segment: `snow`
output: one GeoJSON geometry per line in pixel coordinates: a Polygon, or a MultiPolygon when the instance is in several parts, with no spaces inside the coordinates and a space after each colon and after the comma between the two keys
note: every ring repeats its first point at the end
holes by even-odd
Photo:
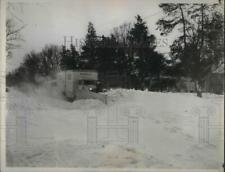
{"type": "Polygon", "coordinates": [[[97,167],[108,168],[188,168],[206,169],[220,168],[223,161],[223,135],[221,127],[221,123],[224,111],[223,102],[224,97],[212,94],[203,94],[203,98],[198,98],[194,93],[167,93],[120,89],[111,90],[105,93],[108,98],[108,103],[105,104],[97,100],[88,99],[84,100],[78,100],[71,103],[64,100],[63,96],[59,93],[57,89],[45,85],[39,87],[23,86],[21,89],[11,88],[7,95],[7,139],[7,165],[12,166],[43,167],[76,167],[93,168],[97,167]],[[89,116],[96,116],[103,123],[106,114],[112,121],[116,119],[122,124],[126,120],[128,116],[134,116],[138,118],[138,143],[132,144],[117,142],[99,142],[99,144],[91,144],[87,143],[87,120],[89,116]],[[199,134],[199,121],[200,117],[208,117],[210,122],[216,127],[209,131],[209,138],[207,142],[200,143],[199,134]]]}

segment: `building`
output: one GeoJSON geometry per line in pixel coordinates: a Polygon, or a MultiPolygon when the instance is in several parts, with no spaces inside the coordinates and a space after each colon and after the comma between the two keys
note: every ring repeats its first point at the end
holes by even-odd
{"type": "Polygon", "coordinates": [[[203,87],[204,92],[208,92],[218,94],[224,94],[224,63],[223,63],[218,66],[217,67],[213,66],[211,72],[204,78],[204,82],[203,87]]]}

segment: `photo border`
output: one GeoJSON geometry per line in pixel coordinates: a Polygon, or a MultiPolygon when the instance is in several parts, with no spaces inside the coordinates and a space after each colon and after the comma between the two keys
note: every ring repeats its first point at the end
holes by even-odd
{"type": "MultiPolygon", "coordinates": [[[[62,172],[60,171],[65,172],[80,171],[85,172],[83,171],[91,172],[89,171],[96,172],[151,172],[177,172],[175,171],[184,172],[219,172],[224,170],[222,169],[187,169],[161,169],[139,168],[60,168],[62,167],[57,168],[53,167],[54,168],[32,168],[24,167],[26,168],[16,167],[7,167],[6,164],[6,143],[5,122],[6,107],[5,109],[6,101],[7,100],[3,98],[6,96],[5,90],[6,88],[5,83],[6,59],[6,51],[5,53],[6,45],[5,43],[6,41],[5,35],[6,31],[5,23],[6,19],[6,3],[9,2],[24,2],[31,3],[31,0],[0,0],[0,104],[1,126],[1,143],[0,141],[1,149],[1,164],[0,162],[2,172],[29,172],[33,171],[36,172],[62,172]]],[[[196,3],[200,1],[202,2],[200,3],[215,3],[215,0],[190,0],[192,1],[184,0],[159,0],[159,3],[196,3]]],[[[34,2],[46,2],[49,0],[32,0],[32,4],[34,2]]],[[[53,1],[55,0],[51,0],[49,1],[53,1]]]]}

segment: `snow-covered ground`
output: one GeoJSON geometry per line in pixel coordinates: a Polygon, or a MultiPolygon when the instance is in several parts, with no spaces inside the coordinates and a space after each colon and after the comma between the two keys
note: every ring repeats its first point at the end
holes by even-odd
{"type": "MultiPolygon", "coordinates": [[[[47,87],[39,88],[25,87],[21,89],[10,88],[10,92],[7,93],[7,126],[7,166],[14,166],[43,167],[70,167],[93,168],[97,167],[108,168],[174,168],[220,168],[223,161],[223,115],[224,107],[223,96],[211,94],[203,94],[203,98],[198,98],[195,94],[189,93],[163,93],[143,91],[119,89],[112,90],[106,93],[108,96],[108,105],[96,100],[79,100],[72,103],[65,101],[61,95],[55,90],[47,87]],[[138,126],[134,132],[137,132],[135,137],[138,141],[134,143],[124,142],[117,142],[117,136],[114,131],[114,141],[109,140],[104,142],[100,141],[96,144],[90,144],[87,139],[88,135],[88,131],[87,122],[90,115],[100,119],[105,117],[115,119],[119,122],[129,116],[135,116],[138,122],[138,126]],[[203,119],[204,126],[203,130],[198,127],[203,119]]],[[[126,135],[126,132],[122,132],[116,134],[126,135]]]]}

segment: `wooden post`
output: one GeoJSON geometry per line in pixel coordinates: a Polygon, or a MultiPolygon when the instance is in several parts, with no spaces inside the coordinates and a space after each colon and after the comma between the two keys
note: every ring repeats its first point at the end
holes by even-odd
{"type": "Polygon", "coordinates": [[[92,116],[87,118],[88,119],[87,122],[87,143],[90,144],[96,144],[97,142],[97,118],[96,116],[92,116]]]}
{"type": "Polygon", "coordinates": [[[199,142],[202,143],[209,143],[209,117],[207,116],[203,116],[205,117],[199,117],[199,142]]]}
{"type": "Polygon", "coordinates": [[[137,144],[138,142],[138,118],[136,117],[129,117],[128,122],[128,143],[131,144],[137,144]]]}
{"type": "Polygon", "coordinates": [[[27,142],[27,122],[26,117],[16,117],[16,143],[19,145],[25,145],[27,142]]]}

